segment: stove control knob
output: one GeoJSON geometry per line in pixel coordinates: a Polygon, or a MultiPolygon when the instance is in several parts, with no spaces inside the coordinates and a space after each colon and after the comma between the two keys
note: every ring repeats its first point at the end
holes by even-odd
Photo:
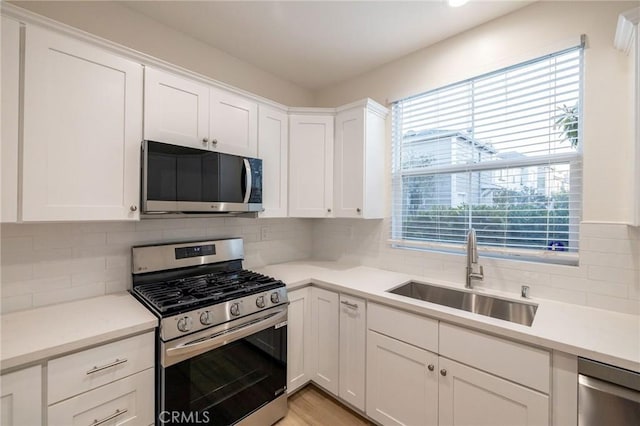
{"type": "Polygon", "coordinates": [[[200,319],[201,324],[206,325],[210,325],[213,321],[213,316],[211,312],[212,311],[206,311],[202,313],[201,312],[200,319]]]}
{"type": "Polygon", "coordinates": [[[190,317],[186,316],[181,318],[180,318],[177,323],[177,327],[179,331],[186,332],[188,332],[192,327],[192,320],[190,317]]]}
{"type": "Polygon", "coordinates": [[[233,303],[230,308],[230,311],[231,315],[236,316],[238,316],[240,313],[240,308],[238,303],[233,303]]]}
{"type": "Polygon", "coordinates": [[[256,300],[256,306],[259,308],[264,308],[265,306],[264,296],[259,296],[256,300]]]}
{"type": "Polygon", "coordinates": [[[275,304],[276,304],[280,302],[280,297],[278,292],[273,292],[271,295],[271,302],[275,304]]]}

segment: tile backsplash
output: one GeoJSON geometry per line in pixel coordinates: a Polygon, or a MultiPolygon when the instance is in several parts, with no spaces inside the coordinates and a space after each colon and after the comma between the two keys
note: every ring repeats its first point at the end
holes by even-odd
{"type": "MultiPolygon", "coordinates": [[[[519,295],[522,284],[530,286],[530,296],[590,306],[625,313],[640,314],[640,228],[619,224],[605,224],[583,223],[580,229],[580,257],[579,266],[567,266],[481,257],[480,262],[484,267],[484,281],[474,281],[474,286],[490,288],[519,295]]],[[[313,223],[313,259],[359,264],[418,275],[427,279],[463,284],[466,258],[462,255],[394,248],[388,243],[389,227],[388,220],[321,219],[313,223]]]]}
{"type": "MultiPolygon", "coordinates": [[[[413,274],[429,279],[460,284],[464,282],[465,257],[461,255],[392,248],[387,241],[388,220],[314,219],[189,218],[185,219],[156,219],[137,222],[31,224],[2,224],[0,228],[1,246],[0,256],[2,313],[128,290],[131,285],[131,266],[130,249],[133,245],[212,238],[241,237],[245,240],[245,268],[257,268],[264,265],[311,258],[363,265],[413,274]]],[[[625,313],[640,314],[640,228],[610,224],[582,224],[580,238],[580,266],[564,266],[481,257],[485,278],[473,285],[518,294],[522,285],[529,285],[531,296],[590,306],[625,313]]]]}
{"type": "Polygon", "coordinates": [[[133,245],[214,238],[243,237],[245,244],[245,268],[256,268],[264,265],[308,258],[311,254],[312,221],[303,219],[199,218],[183,219],[152,219],[135,222],[30,224],[2,224],[0,228],[1,296],[3,313],[127,290],[131,285],[131,261],[130,250],[133,245]]]}

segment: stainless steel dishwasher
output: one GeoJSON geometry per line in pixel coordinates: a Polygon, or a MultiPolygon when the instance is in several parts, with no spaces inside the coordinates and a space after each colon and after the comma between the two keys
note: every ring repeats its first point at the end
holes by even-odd
{"type": "Polygon", "coordinates": [[[578,404],[578,426],[600,426],[604,425],[619,426],[635,426],[640,425],[640,373],[612,366],[583,358],[578,358],[578,379],[579,383],[578,404]]]}

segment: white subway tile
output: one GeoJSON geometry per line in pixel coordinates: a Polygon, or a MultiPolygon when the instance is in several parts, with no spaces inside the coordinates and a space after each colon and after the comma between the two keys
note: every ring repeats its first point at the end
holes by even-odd
{"type": "Polygon", "coordinates": [[[630,269],[640,269],[640,260],[629,254],[607,253],[587,251],[583,251],[580,256],[583,264],[588,266],[593,265],[605,266],[612,267],[630,269]]]}
{"type": "Polygon", "coordinates": [[[131,287],[131,280],[119,279],[121,280],[113,280],[105,282],[105,293],[108,294],[128,291],[131,287]]]}
{"type": "Polygon", "coordinates": [[[17,236],[15,237],[3,237],[0,241],[0,249],[3,255],[8,252],[21,250],[30,250],[34,248],[33,236],[17,236]]]}
{"type": "Polygon", "coordinates": [[[63,276],[70,276],[72,272],[72,259],[64,259],[62,260],[58,260],[46,261],[38,262],[33,264],[33,274],[34,278],[47,278],[63,276]]]}
{"type": "Polygon", "coordinates": [[[627,239],[615,239],[607,238],[585,237],[581,239],[581,251],[586,250],[595,252],[615,254],[630,254],[634,243],[633,240],[627,239]]]}
{"type": "Polygon", "coordinates": [[[588,268],[588,279],[624,284],[628,285],[637,282],[640,278],[640,271],[638,270],[627,269],[616,267],[589,265],[588,268]]]}
{"type": "Polygon", "coordinates": [[[609,310],[635,315],[640,315],[640,300],[620,298],[594,294],[587,294],[587,305],[592,307],[609,310]]]}
{"type": "Polygon", "coordinates": [[[4,314],[21,310],[29,309],[33,307],[33,296],[30,294],[26,294],[24,295],[6,297],[3,295],[1,302],[1,314],[4,314]]]}
{"type": "Polygon", "coordinates": [[[29,280],[33,278],[33,266],[29,263],[24,264],[18,264],[2,265],[0,268],[0,282],[5,283],[29,280]]]}
{"type": "Polygon", "coordinates": [[[35,293],[33,296],[33,306],[35,307],[49,305],[103,295],[105,294],[105,286],[104,282],[100,282],[89,285],[39,293],[35,293]]]}
{"type": "Polygon", "coordinates": [[[71,287],[71,280],[69,276],[62,277],[35,279],[24,281],[2,284],[2,297],[8,297],[48,291],[57,290],[71,287]]]}

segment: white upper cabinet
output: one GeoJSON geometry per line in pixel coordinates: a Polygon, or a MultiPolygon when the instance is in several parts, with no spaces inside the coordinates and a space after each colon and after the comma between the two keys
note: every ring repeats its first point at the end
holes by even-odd
{"type": "Polygon", "coordinates": [[[288,167],[288,115],[283,111],[261,105],[259,109],[258,136],[258,157],[263,160],[263,207],[264,211],[260,213],[261,217],[287,217],[288,167]]]}
{"type": "Polygon", "coordinates": [[[335,216],[350,218],[383,218],[385,209],[385,172],[384,168],[385,150],[385,121],[388,110],[368,98],[366,101],[339,108],[335,121],[335,153],[334,157],[335,179],[335,216]]]}
{"type": "Polygon", "coordinates": [[[20,24],[3,16],[1,23],[1,84],[0,88],[1,102],[1,178],[1,192],[2,196],[0,218],[1,222],[16,222],[18,218],[18,156],[19,112],[20,50],[20,24]]]}
{"type": "Polygon", "coordinates": [[[258,125],[258,106],[256,102],[232,93],[211,87],[210,92],[210,125],[209,136],[213,150],[243,156],[256,157],[257,153],[258,125]]]}
{"type": "Polygon", "coordinates": [[[71,37],[30,25],[26,32],[24,84],[23,185],[22,219],[26,221],[91,220],[138,220],[139,191],[140,143],[142,139],[142,66],[103,49],[71,37]]]}
{"type": "Polygon", "coordinates": [[[151,68],[145,66],[145,76],[144,89],[145,93],[144,112],[144,139],[204,149],[209,149],[209,88],[194,81],[151,68]]]}
{"type": "Polygon", "coordinates": [[[289,217],[308,217],[319,218],[332,217],[333,191],[333,161],[334,139],[334,116],[327,114],[293,114],[289,116],[290,132],[289,185],[289,217]]]}
{"type": "Polygon", "coordinates": [[[144,139],[204,149],[208,149],[238,155],[253,157],[257,156],[258,122],[258,106],[256,102],[235,94],[203,84],[197,81],[152,68],[145,67],[145,118],[144,139]]]}

